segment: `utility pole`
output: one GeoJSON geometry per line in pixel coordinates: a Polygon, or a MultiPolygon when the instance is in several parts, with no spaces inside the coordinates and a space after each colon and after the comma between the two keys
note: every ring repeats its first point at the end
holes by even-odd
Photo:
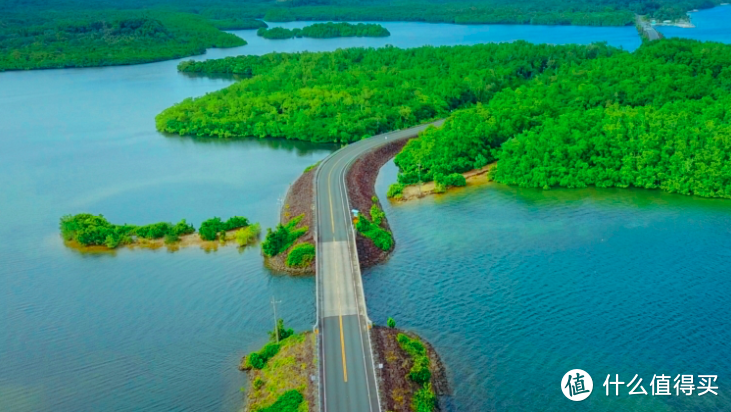
{"type": "Polygon", "coordinates": [[[276,305],[282,301],[276,301],[272,295],[271,303],[273,308],[274,316],[274,324],[275,328],[274,331],[276,339],[276,342],[279,343],[279,336],[278,321],[276,309],[276,305]]]}

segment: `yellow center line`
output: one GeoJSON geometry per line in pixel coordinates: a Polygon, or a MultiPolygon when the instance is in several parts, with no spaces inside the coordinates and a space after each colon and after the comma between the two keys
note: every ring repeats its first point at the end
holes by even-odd
{"type": "Polygon", "coordinates": [[[347,367],[345,350],[344,337],[343,326],[342,315],[339,315],[340,331],[341,348],[343,367],[343,376],[344,382],[348,382],[347,375],[347,367]]]}
{"type": "MultiPolygon", "coordinates": [[[[342,311],[340,295],[340,287],[337,291],[339,318],[340,335],[341,351],[343,367],[343,379],[347,384],[347,367],[343,325],[342,316],[342,311]]],[[[333,166],[328,174],[328,194],[331,218],[331,226],[333,234],[335,233],[334,214],[334,209],[333,207],[331,177],[333,172],[342,159],[339,159],[333,166]]]]}

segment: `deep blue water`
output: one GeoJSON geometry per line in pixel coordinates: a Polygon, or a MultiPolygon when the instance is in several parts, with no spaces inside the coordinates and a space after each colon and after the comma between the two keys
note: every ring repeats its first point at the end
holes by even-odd
{"type": "Polygon", "coordinates": [[[731,6],[726,5],[711,9],[690,13],[691,21],[696,27],[694,28],[683,28],[667,26],[657,26],[656,28],[667,37],[679,37],[688,38],[705,41],[714,41],[718,42],[731,43],[731,6]]]}
{"type": "MultiPolygon", "coordinates": [[[[731,201],[693,198],[652,191],[613,189],[558,190],[545,191],[492,184],[463,189],[447,196],[431,197],[403,204],[384,204],[398,247],[387,263],[364,271],[364,286],[371,319],[380,324],[392,315],[400,326],[415,331],[435,345],[448,369],[454,392],[449,401],[455,411],[719,411],[731,409],[731,346],[731,323],[727,314],[731,311],[731,201]],[[691,374],[698,375],[718,375],[719,396],[628,396],[629,388],[623,388],[620,397],[606,397],[602,384],[609,373],[627,383],[638,373],[650,395],[653,375],[664,375],[691,374]],[[563,374],[575,368],[586,370],[593,377],[594,393],[584,402],[571,402],[559,390],[563,374]]],[[[377,183],[378,196],[384,199],[388,183],[395,181],[396,168],[391,162],[382,170],[377,183]]]]}

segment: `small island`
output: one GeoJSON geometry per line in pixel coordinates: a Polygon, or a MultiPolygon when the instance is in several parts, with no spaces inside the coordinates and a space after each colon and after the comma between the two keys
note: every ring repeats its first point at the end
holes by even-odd
{"type": "Polygon", "coordinates": [[[329,22],[327,23],[319,23],[307,26],[303,28],[288,29],[279,27],[269,28],[260,28],[257,32],[258,36],[268,39],[285,39],[306,37],[313,38],[361,37],[386,37],[390,36],[390,32],[382,26],[377,24],[368,24],[360,23],[356,24],[346,23],[337,23],[329,22]]]}
{"type": "MultiPolygon", "coordinates": [[[[317,375],[317,349],[316,336],[311,332],[295,333],[293,329],[286,328],[282,319],[278,319],[276,332],[269,332],[269,341],[260,349],[242,358],[238,369],[247,373],[247,384],[245,388],[246,410],[264,412],[293,412],[305,410],[316,411],[317,385],[313,383],[312,377],[317,375]]],[[[387,326],[375,326],[371,331],[371,339],[374,345],[375,361],[383,367],[377,369],[378,384],[381,395],[382,410],[397,411],[430,412],[439,410],[439,397],[449,395],[450,391],[446,371],[438,354],[430,344],[414,333],[396,329],[396,322],[388,317],[387,326]]]]}
{"type": "Polygon", "coordinates": [[[102,215],[84,213],[75,215],[68,215],[61,218],[60,225],[61,234],[66,245],[82,251],[103,251],[112,250],[122,246],[156,248],[164,246],[174,249],[181,247],[197,245],[207,248],[216,246],[221,243],[225,244],[230,241],[234,241],[242,247],[255,243],[259,236],[260,230],[259,224],[253,224],[245,217],[235,216],[225,221],[217,217],[212,218],[202,222],[197,234],[193,225],[187,223],[185,218],[176,224],[161,222],[140,226],[125,224],[120,225],[111,223],[102,215]]]}

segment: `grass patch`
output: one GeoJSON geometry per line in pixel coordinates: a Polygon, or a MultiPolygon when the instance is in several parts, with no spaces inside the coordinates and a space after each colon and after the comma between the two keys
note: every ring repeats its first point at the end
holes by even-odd
{"type": "Polygon", "coordinates": [[[247,403],[249,411],[305,412],[309,410],[309,405],[305,398],[310,390],[310,375],[316,372],[313,364],[315,345],[314,335],[310,333],[291,334],[278,344],[279,351],[270,358],[261,369],[249,369],[247,373],[251,384],[247,391],[247,403]]]}
{"type": "Polygon", "coordinates": [[[288,254],[286,261],[286,265],[289,267],[300,268],[309,266],[314,261],[316,250],[314,244],[307,242],[303,242],[294,246],[288,254]]]}

